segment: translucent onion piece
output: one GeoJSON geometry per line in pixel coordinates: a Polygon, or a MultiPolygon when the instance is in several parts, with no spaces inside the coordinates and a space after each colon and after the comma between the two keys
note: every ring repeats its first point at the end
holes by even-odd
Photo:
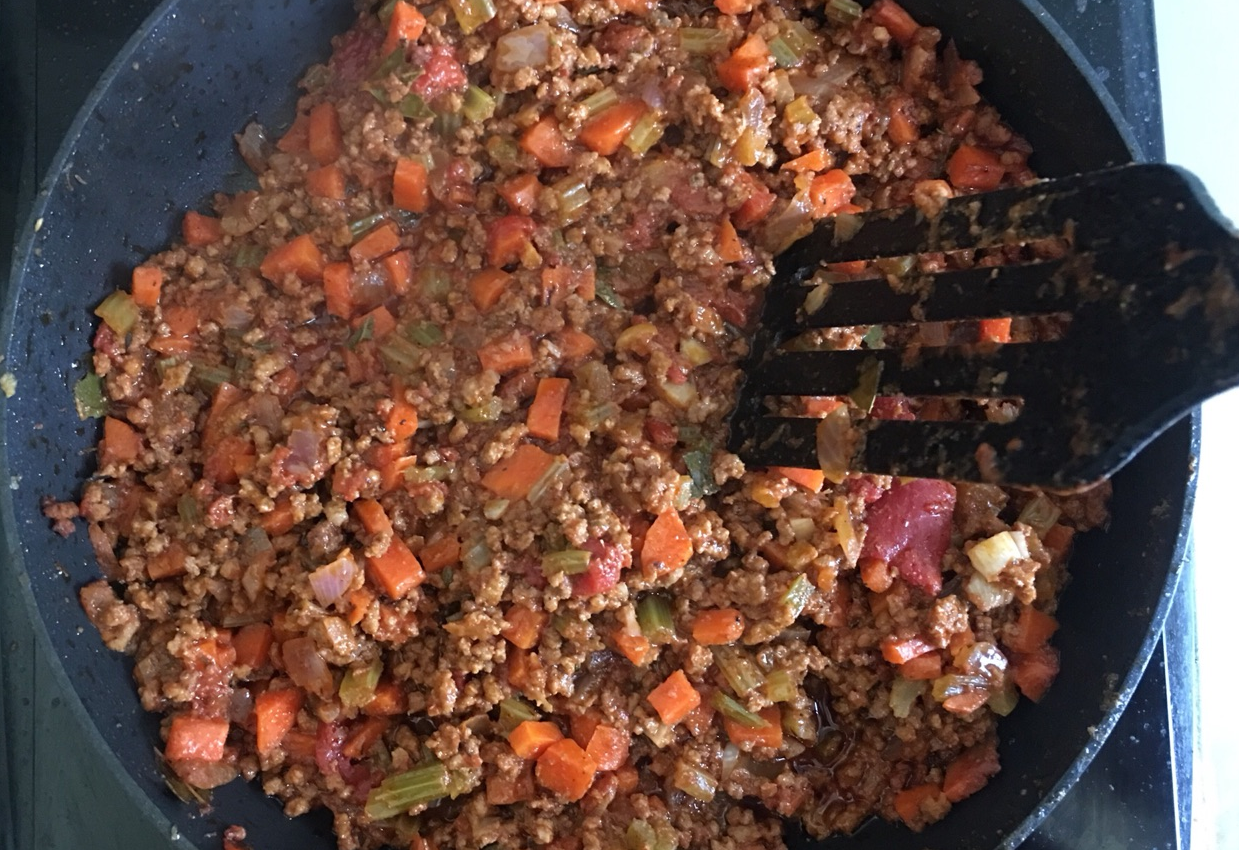
{"type": "MultiPolygon", "coordinates": [[[[495,69],[502,72],[511,73],[526,68],[542,68],[550,61],[551,29],[546,23],[517,29],[500,37],[496,44],[495,69]]],[[[494,16],[494,7],[491,5],[490,16],[494,16]]],[[[491,0],[483,0],[488,6],[491,0]]]]}
{"type": "Polygon", "coordinates": [[[894,680],[889,700],[892,711],[895,717],[901,719],[907,718],[912,707],[925,690],[925,681],[908,680],[900,676],[894,680]]]}
{"type": "Polygon", "coordinates": [[[977,543],[967,550],[968,557],[974,568],[987,580],[992,581],[998,577],[1006,567],[1012,563],[1029,557],[1029,551],[1023,533],[1018,531],[1003,531],[977,543]]]}
{"type": "Polygon", "coordinates": [[[835,497],[834,504],[835,512],[834,525],[840,545],[849,564],[855,566],[860,556],[862,545],[862,541],[855,529],[846,498],[840,495],[835,497]]]}
{"type": "Polygon", "coordinates": [[[704,802],[709,802],[714,798],[717,788],[717,781],[711,776],[698,768],[683,762],[678,762],[672,782],[678,789],[695,798],[704,802]]]}
{"type": "Polygon", "coordinates": [[[816,434],[819,466],[828,480],[836,484],[842,483],[851,465],[856,452],[859,435],[852,423],[850,415],[846,407],[839,407],[823,418],[818,424],[816,434]]]}
{"type": "Polygon", "coordinates": [[[1018,521],[1033,528],[1040,535],[1044,535],[1057,521],[1061,514],[1061,510],[1042,493],[1038,493],[1024,508],[1019,515],[1018,521]]]}
{"type": "Polygon", "coordinates": [[[1013,598],[1013,594],[1010,590],[993,585],[978,573],[974,573],[965,586],[965,592],[971,602],[983,611],[988,611],[1009,603],[1013,598]]]}
{"type": "Polygon", "coordinates": [[[325,608],[337,603],[348,591],[352,583],[359,573],[359,568],[350,550],[346,548],[334,561],[317,569],[310,574],[309,581],[317,602],[325,608]]]}

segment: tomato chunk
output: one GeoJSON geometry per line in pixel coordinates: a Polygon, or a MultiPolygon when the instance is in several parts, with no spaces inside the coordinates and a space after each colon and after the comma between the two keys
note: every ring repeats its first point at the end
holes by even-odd
{"type": "Polygon", "coordinates": [[[950,541],[956,495],[954,486],[944,481],[917,479],[894,487],[869,507],[865,519],[867,532],[861,556],[881,559],[892,565],[909,584],[931,594],[936,594],[942,587],[941,561],[950,541]]]}

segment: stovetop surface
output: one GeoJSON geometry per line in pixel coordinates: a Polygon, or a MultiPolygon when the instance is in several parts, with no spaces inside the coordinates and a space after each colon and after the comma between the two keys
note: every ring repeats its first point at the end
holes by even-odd
{"type": "MultiPolygon", "coordinates": [[[[110,769],[76,723],[43,658],[35,647],[9,571],[0,569],[0,755],[0,847],[10,850],[77,848],[88,835],[94,850],[130,850],[168,846],[168,841],[112,788],[110,769]]],[[[1165,637],[1117,727],[1081,780],[1023,847],[1036,850],[1188,850],[1191,752],[1195,690],[1195,635],[1190,568],[1186,570],[1165,637]]],[[[13,227],[24,222],[34,193],[76,111],[112,57],[156,3],[151,0],[62,0],[54,5],[31,0],[0,0],[0,284],[7,275],[13,227]]],[[[1083,0],[1041,0],[1090,60],[1131,124],[1147,158],[1160,159],[1164,154],[1152,0],[1124,0],[1120,3],[1090,4],[1083,0]]]]}

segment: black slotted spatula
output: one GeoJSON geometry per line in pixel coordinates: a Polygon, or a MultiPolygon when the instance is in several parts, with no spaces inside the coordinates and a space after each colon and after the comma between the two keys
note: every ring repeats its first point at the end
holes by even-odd
{"type": "Polygon", "coordinates": [[[1155,436],[1206,398],[1239,383],[1239,244],[1198,181],[1183,170],[1168,165],[1134,165],[949,200],[932,218],[913,208],[827,219],[778,258],[731,425],[729,448],[752,466],[794,466],[1074,489],[1114,473],[1155,436]],[[814,329],[1041,316],[1064,317],[1056,338],[977,346],[921,345],[909,349],[810,350],[785,344],[814,329]],[[860,397],[895,396],[1014,401],[1019,415],[954,421],[904,421],[869,417],[853,404],[820,419],[770,413],[774,397],[852,395],[868,384],[860,397]],[[921,275],[819,284],[816,277],[825,264],[1037,243],[1045,239],[1061,246],[1055,259],[921,275]]]}

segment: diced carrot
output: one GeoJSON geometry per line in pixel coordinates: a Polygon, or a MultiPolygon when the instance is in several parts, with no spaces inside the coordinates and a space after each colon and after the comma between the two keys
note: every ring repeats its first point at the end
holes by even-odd
{"type": "Polygon", "coordinates": [[[308,282],[313,282],[321,279],[326,262],[324,255],[308,234],[303,234],[269,251],[260,264],[259,270],[263,277],[277,284],[286,274],[294,274],[302,280],[308,282]]]}
{"type": "Polygon", "coordinates": [[[534,399],[527,414],[527,427],[531,435],[552,441],[558,438],[562,413],[571,381],[567,378],[545,377],[540,379],[534,399]]]}
{"type": "Polygon", "coordinates": [[[530,215],[534,211],[542,186],[536,175],[529,173],[525,173],[509,179],[497,186],[497,191],[515,214],[530,215]]]}
{"type": "Polygon", "coordinates": [[[714,0],[714,4],[717,9],[724,14],[733,15],[745,14],[752,11],[753,7],[753,0],[714,0]]]}
{"type": "Polygon", "coordinates": [[[555,335],[555,339],[563,355],[564,360],[570,362],[586,357],[595,350],[597,344],[593,337],[586,333],[570,327],[566,327],[555,335]]]}
{"type": "Polygon", "coordinates": [[[197,331],[200,318],[198,310],[190,306],[174,306],[163,307],[162,314],[163,322],[167,325],[171,334],[178,337],[186,337],[197,331]]]}
{"type": "Polygon", "coordinates": [[[993,742],[974,745],[966,750],[947,766],[943,784],[943,792],[952,803],[965,799],[983,788],[991,777],[999,773],[1000,767],[997,749],[993,742]]]}
{"type": "Polygon", "coordinates": [[[889,106],[888,134],[894,143],[902,145],[916,142],[920,137],[920,126],[908,112],[915,107],[911,97],[904,95],[900,95],[891,99],[889,106]]]}
{"type": "Polygon", "coordinates": [[[256,724],[256,747],[259,754],[266,754],[280,745],[295,724],[297,715],[304,703],[304,693],[298,687],[279,690],[265,690],[255,698],[254,709],[256,724]]]}
{"type": "Polygon", "coordinates": [[[327,313],[346,320],[351,318],[353,310],[352,295],[352,280],[353,270],[351,265],[346,262],[333,262],[327,264],[323,270],[323,282],[327,313]]]}
{"type": "Polygon", "coordinates": [[[282,743],[282,747],[290,761],[306,764],[315,763],[317,751],[317,738],[315,734],[294,728],[288,731],[282,743]]]}
{"type": "Polygon", "coordinates": [[[395,399],[391,409],[386,415],[385,424],[388,433],[397,441],[403,441],[413,436],[418,431],[418,411],[412,404],[400,399],[395,399]]]}
{"type": "Polygon", "coordinates": [[[414,44],[423,32],[426,24],[426,20],[416,7],[402,0],[397,0],[393,7],[386,37],[378,55],[385,58],[403,45],[414,44]]]}
{"type": "Polygon", "coordinates": [[[521,723],[508,735],[508,743],[519,758],[530,760],[535,759],[542,755],[551,744],[564,739],[564,734],[554,722],[529,720],[521,723]]]}
{"type": "Polygon", "coordinates": [[[490,468],[481,480],[482,485],[499,497],[512,500],[525,498],[529,491],[554,462],[554,456],[529,443],[521,443],[513,453],[490,468]]]}
{"type": "Polygon", "coordinates": [[[745,257],[744,248],[730,217],[725,216],[720,223],[717,241],[717,251],[721,260],[728,263],[741,262],[745,257]]]}
{"type": "Polygon", "coordinates": [[[1015,656],[1010,675],[1017,686],[1024,695],[1035,702],[1039,702],[1060,670],[1058,651],[1052,647],[1044,645],[1034,652],[1015,656]]]}
{"type": "MultiPolygon", "coordinates": [[[[896,794],[893,804],[897,814],[907,825],[918,828],[924,825],[926,818],[923,809],[932,802],[945,797],[937,785],[930,783],[926,783],[908,788],[906,788],[896,794]]],[[[949,801],[944,804],[949,808],[949,801]]]]}
{"type": "Polygon", "coordinates": [[[508,681],[511,686],[522,692],[528,685],[536,663],[534,655],[530,652],[512,648],[507,654],[506,672],[508,681]]]}
{"type": "Polygon", "coordinates": [[[194,247],[201,247],[220,241],[224,236],[220,219],[190,210],[186,212],[182,220],[182,237],[186,245],[194,247]]]}
{"type": "Polygon", "coordinates": [[[309,113],[307,129],[307,146],[309,151],[321,166],[333,163],[343,154],[343,143],[342,132],[336,107],[332,102],[327,101],[314,106],[309,113]]]}
{"type": "Polygon", "coordinates": [[[798,173],[809,172],[819,172],[827,169],[831,162],[831,156],[823,149],[815,149],[783,164],[779,169],[798,173]]]}
{"type": "Polygon", "coordinates": [[[1004,642],[1007,648],[1016,653],[1032,653],[1045,646],[1059,626],[1055,618],[1027,604],[1022,610],[1018,619],[1008,630],[1007,638],[1004,642]]]}
{"type": "Polygon", "coordinates": [[[353,503],[352,508],[355,516],[367,533],[374,535],[385,534],[390,534],[393,530],[391,522],[381,504],[372,499],[360,499],[353,503]]]}
{"type": "Polygon", "coordinates": [[[642,100],[629,100],[614,105],[591,118],[582,125],[578,138],[590,149],[603,156],[611,156],[617,152],[624,139],[636,124],[649,109],[642,100]]]}
{"type": "Polygon", "coordinates": [[[736,228],[743,229],[750,227],[761,221],[768,215],[776,200],[776,195],[759,180],[746,171],[741,171],[737,176],[737,180],[748,188],[748,197],[735,211],[732,215],[732,222],[736,228]]]}
{"type": "Polygon", "coordinates": [[[810,186],[809,195],[815,217],[822,217],[836,213],[842,206],[850,202],[855,195],[856,189],[850,177],[841,169],[833,169],[814,178],[810,186]]]}
{"type": "Polygon", "coordinates": [[[388,679],[381,679],[375,690],[374,697],[362,707],[362,713],[368,716],[395,716],[406,713],[407,708],[407,699],[404,691],[400,685],[388,679]]]}
{"type": "Polygon", "coordinates": [[[857,275],[865,272],[868,267],[868,261],[864,260],[855,260],[828,264],[829,270],[840,274],[853,275],[857,275]]]}
{"type": "Polygon", "coordinates": [[[240,628],[233,637],[232,645],[236,653],[235,665],[248,667],[251,671],[258,670],[268,663],[270,649],[273,642],[273,630],[268,623],[250,623],[240,628]]]}
{"type": "Polygon", "coordinates": [[[765,708],[756,713],[765,721],[765,725],[760,727],[751,727],[723,715],[723,722],[725,730],[730,741],[745,750],[760,748],[778,749],[782,744],[783,735],[781,713],[777,704],[765,708]]]}
{"type": "Polygon", "coordinates": [[[732,92],[742,93],[753,87],[769,67],[772,58],[765,40],[756,34],[751,34],[730,56],[717,66],[717,72],[720,82],[732,92]]]}
{"type": "Polygon", "coordinates": [[[492,370],[501,374],[509,373],[527,367],[533,363],[533,353],[529,338],[516,330],[509,334],[487,343],[478,349],[477,354],[483,369],[492,370]]]}
{"type": "Polygon", "coordinates": [[[349,255],[355,264],[364,260],[373,261],[392,251],[399,247],[400,239],[399,231],[394,223],[388,222],[373,229],[349,248],[349,255]]]}
{"type": "Polygon", "coordinates": [[[194,341],[189,339],[170,336],[161,336],[151,339],[147,344],[148,348],[164,356],[172,356],[192,353],[195,347],[194,341]]]}
{"type": "Polygon", "coordinates": [[[1073,529],[1060,523],[1056,523],[1050,527],[1046,533],[1041,536],[1043,545],[1048,549],[1056,561],[1060,562],[1065,559],[1070,550],[1075,533],[1073,529]]]}
{"type": "Polygon", "coordinates": [[[723,608],[719,609],[706,609],[699,612],[695,617],[692,624],[693,639],[700,645],[724,645],[734,643],[743,635],[746,625],[746,619],[740,611],[734,608],[723,608]]]}
{"type": "Polygon", "coordinates": [[[300,387],[300,377],[293,366],[288,366],[276,373],[271,379],[274,393],[282,399],[286,399],[292,396],[300,387]]]}
{"type": "Polygon", "coordinates": [[[653,575],[663,574],[680,568],[687,564],[693,553],[692,541],[677,511],[672,506],[658,516],[647,533],[641,551],[642,569],[653,575]]]}
{"type": "Polygon", "coordinates": [[[447,534],[428,543],[424,546],[419,554],[424,569],[429,572],[435,572],[458,562],[460,558],[460,540],[455,534],[447,534]]]}
{"type": "Polygon", "coordinates": [[[999,187],[1005,174],[1005,168],[999,155],[992,150],[962,143],[948,161],[946,169],[949,180],[956,189],[981,192],[994,190],[999,187]]]}
{"type": "Polygon", "coordinates": [[[530,650],[540,643],[542,632],[549,617],[545,611],[536,611],[523,604],[512,604],[504,614],[507,625],[500,633],[507,640],[521,649],[530,650]]]}
{"type": "Polygon", "coordinates": [[[593,300],[596,293],[595,269],[592,264],[582,270],[568,265],[547,265],[542,268],[541,275],[544,301],[555,305],[562,304],[565,297],[575,291],[585,300],[593,300]]]}
{"type": "Polygon", "coordinates": [[[569,736],[583,748],[587,748],[590,740],[595,730],[602,721],[602,714],[596,708],[590,708],[578,714],[572,714],[568,715],[569,729],[569,736]]]}
{"type": "Polygon", "coordinates": [[[654,7],[656,0],[615,0],[617,6],[621,12],[641,16],[648,14],[654,7]]]}
{"type": "Polygon", "coordinates": [[[401,250],[390,254],[383,258],[382,263],[387,276],[389,289],[395,295],[402,295],[407,293],[412,283],[412,256],[410,250],[401,250]]]}
{"type": "Polygon", "coordinates": [[[842,406],[843,402],[834,397],[818,396],[820,397],[807,397],[803,398],[803,403],[806,415],[814,417],[823,417],[827,415],[842,406]]]}
{"type": "Polygon", "coordinates": [[[104,419],[103,437],[99,444],[98,451],[100,465],[105,466],[116,464],[132,463],[136,460],[141,450],[141,440],[134,428],[124,421],[110,416],[104,419]]]}
{"type": "Polygon", "coordinates": [[[647,700],[654,708],[665,725],[670,726],[676,725],[701,704],[701,695],[689,681],[683,670],[677,669],[670,675],[647,696],[647,700]]]}
{"type": "Polygon", "coordinates": [[[947,711],[960,716],[968,716],[985,705],[990,695],[989,690],[981,689],[980,690],[968,691],[948,697],[943,701],[942,706],[947,711]]]}
{"type": "Polygon", "coordinates": [[[580,800],[592,785],[598,768],[594,760],[574,741],[565,738],[551,743],[538,758],[535,770],[535,775],[539,783],[569,802],[580,800]]]}
{"type": "Polygon", "coordinates": [[[203,460],[203,477],[212,483],[229,485],[238,483],[241,477],[253,469],[256,462],[256,450],[249,438],[238,434],[222,436],[211,446],[203,460]]]}
{"type": "Polygon", "coordinates": [[[586,747],[586,752],[594,761],[600,771],[616,770],[627,762],[631,737],[628,732],[605,724],[597,724],[586,747]]]}
{"type": "Polygon", "coordinates": [[[335,163],[307,171],[305,177],[307,193],[313,197],[335,200],[344,200],[346,196],[346,183],[343,173],[335,163]]]}
{"type": "Polygon", "coordinates": [[[903,47],[909,46],[912,42],[919,25],[895,0],[878,0],[873,5],[870,10],[874,24],[884,27],[895,40],[899,44],[903,47]]]}
{"type": "Polygon", "coordinates": [[[134,303],[141,307],[152,308],[158,305],[163,281],[163,272],[159,267],[148,265],[139,265],[133,269],[131,277],[131,291],[134,303]]]}
{"type": "Polygon", "coordinates": [[[350,625],[356,626],[364,619],[376,597],[373,591],[363,586],[349,593],[348,598],[349,609],[348,618],[350,625]]]}
{"type": "Polygon", "coordinates": [[[309,118],[306,113],[299,113],[289,128],[276,144],[277,149],[285,153],[294,154],[303,152],[308,150],[308,140],[309,118]]]}
{"type": "Polygon", "coordinates": [[[260,516],[259,522],[265,532],[270,536],[277,536],[288,533],[293,527],[296,522],[290,500],[282,496],[275,504],[272,510],[260,516]]]}
{"type": "Polygon", "coordinates": [[[381,305],[368,313],[352,320],[352,327],[359,327],[368,322],[371,324],[372,339],[379,340],[396,330],[396,322],[390,311],[386,307],[381,305]]]}
{"type": "Polygon", "coordinates": [[[373,445],[367,455],[367,461],[380,473],[380,494],[388,493],[405,482],[404,471],[416,463],[416,458],[408,456],[409,449],[406,443],[396,442],[395,443],[373,445]]]}
{"type": "Polygon", "coordinates": [[[393,203],[399,208],[418,213],[424,212],[429,208],[430,196],[427,169],[423,163],[412,158],[402,157],[397,160],[393,176],[393,203]]]}
{"type": "Polygon", "coordinates": [[[782,467],[771,467],[770,471],[778,474],[811,492],[816,493],[820,492],[824,484],[825,478],[824,474],[820,469],[816,470],[804,468],[782,467]]]}
{"type": "Polygon", "coordinates": [[[164,754],[169,761],[191,759],[209,761],[218,761],[224,758],[224,749],[230,726],[228,719],[215,719],[184,714],[174,716],[169,727],[164,754]]]}
{"type": "Polygon", "coordinates": [[[569,167],[576,158],[570,144],[562,132],[558,122],[553,114],[548,114],[526,130],[522,135],[519,142],[521,148],[532,155],[544,166],[552,168],[569,167]]]}
{"type": "Polygon", "coordinates": [[[629,661],[638,666],[643,666],[648,659],[652,648],[650,641],[641,633],[631,634],[621,627],[613,634],[612,639],[617,648],[629,661]]]}
{"type": "Polygon", "coordinates": [[[501,267],[520,262],[527,250],[532,247],[532,238],[535,228],[535,222],[529,216],[517,215],[507,215],[498,219],[488,227],[487,240],[487,259],[490,266],[501,267]]]}
{"type": "Polygon", "coordinates": [[[943,663],[941,654],[937,652],[931,652],[913,658],[899,665],[899,673],[903,678],[914,681],[932,680],[940,677],[943,672],[943,663]]]}
{"type": "Polygon", "coordinates": [[[359,760],[365,757],[380,739],[390,726],[391,722],[387,717],[376,716],[365,718],[355,725],[348,734],[341,748],[341,754],[353,760],[359,760]]]}
{"type": "Polygon", "coordinates": [[[1011,330],[1012,318],[998,318],[980,319],[978,329],[979,342],[1008,343],[1011,339],[1011,330]]]}
{"type": "Polygon", "coordinates": [[[919,637],[903,638],[888,637],[882,641],[882,654],[884,659],[892,664],[901,665],[919,656],[932,651],[936,648],[919,637]]]}
{"type": "Polygon", "coordinates": [[[173,540],[159,553],[150,557],[147,563],[147,573],[152,580],[157,581],[186,574],[186,553],[183,546],[178,542],[173,540]]]}
{"type": "Polygon", "coordinates": [[[366,571],[371,580],[393,599],[401,599],[425,581],[425,573],[420,563],[399,535],[393,535],[391,542],[386,551],[381,555],[367,558],[366,571]]]}
{"type": "Polygon", "coordinates": [[[468,287],[472,301],[479,310],[486,311],[494,307],[498,302],[511,280],[511,274],[499,268],[486,268],[476,274],[468,283],[468,287]]]}

